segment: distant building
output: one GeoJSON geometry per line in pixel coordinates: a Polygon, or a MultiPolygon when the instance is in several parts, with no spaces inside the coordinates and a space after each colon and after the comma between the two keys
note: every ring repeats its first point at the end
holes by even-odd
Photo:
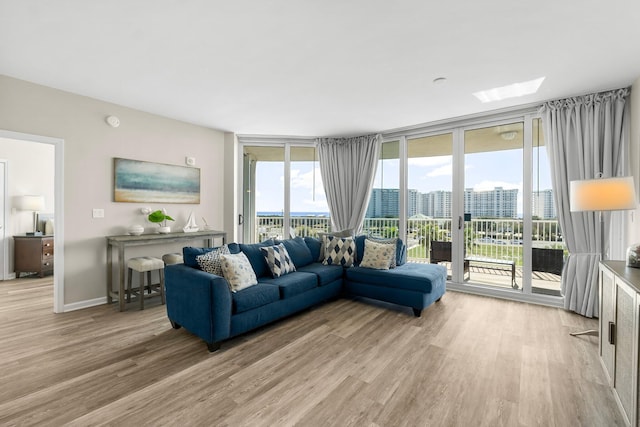
{"type": "Polygon", "coordinates": [[[532,215],[541,219],[553,219],[557,218],[557,214],[552,189],[545,190],[533,192],[532,197],[532,215]]]}
{"type": "MultiPolygon", "coordinates": [[[[518,190],[497,187],[492,190],[484,191],[476,191],[467,188],[464,192],[464,213],[470,213],[473,218],[517,218],[518,210],[518,190]]],[[[407,216],[409,217],[420,214],[435,218],[450,218],[452,214],[452,191],[434,191],[427,193],[422,193],[414,189],[409,189],[407,197],[407,216]]],[[[367,218],[399,217],[399,189],[382,189],[378,188],[372,190],[370,201],[366,213],[367,218]]],[[[544,215],[553,215],[545,218],[555,218],[555,208],[552,202],[553,196],[545,194],[544,197],[552,201],[545,201],[544,215]]]]}
{"type": "Polygon", "coordinates": [[[399,189],[386,189],[374,188],[372,191],[368,207],[365,216],[371,218],[399,217],[399,189]]]}
{"type": "Polygon", "coordinates": [[[495,187],[494,190],[484,191],[475,191],[471,189],[465,189],[464,196],[464,211],[471,214],[472,218],[517,218],[517,207],[518,189],[512,189],[507,190],[502,187],[495,187]]]}
{"type": "Polygon", "coordinates": [[[435,191],[423,194],[423,204],[421,213],[427,216],[435,218],[450,218],[452,214],[452,193],[449,191],[435,191]]]}

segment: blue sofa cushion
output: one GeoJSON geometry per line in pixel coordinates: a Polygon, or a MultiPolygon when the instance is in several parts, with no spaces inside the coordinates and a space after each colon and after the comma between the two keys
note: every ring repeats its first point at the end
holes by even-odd
{"type": "Polygon", "coordinates": [[[316,262],[300,268],[297,271],[312,273],[316,274],[318,277],[318,282],[319,286],[323,286],[342,278],[343,274],[343,267],[334,265],[326,266],[317,262],[316,262]]]}
{"type": "MultiPolygon", "coordinates": [[[[273,246],[275,243],[273,239],[269,239],[263,242],[252,244],[239,244],[239,248],[248,258],[255,273],[258,278],[265,276],[271,276],[271,272],[260,248],[262,247],[273,246]]],[[[230,249],[231,251],[231,244],[230,249]]]]}
{"type": "MultiPolygon", "coordinates": [[[[201,268],[197,261],[197,256],[203,255],[212,251],[218,247],[209,248],[193,247],[183,247],[183,261],[185,265],[201,270],[201,268]]],[[[236,254],[240,252],[239,248],[237,244],[229,244],[228,246],[230,254],[236,254]]]]}
{"type": "Polygon", "coordinates": [[[304,237],[304,240],[308,247],[312,255],[313,262],[314,261],[316,261],[320,259],[320,257],[322,249],[322,243],[321,239],[313,237],[304,237]]]}
{"type": "Polygon", "coordinates": [[[386,270],[377,270],[360,267],[354,267],[345,270],[345,274],[348,280],[386,287],[410,290],[426,293],[430,293],[433,287],[438,285],[441,282],[446,282],[446,267],[436,264],[429,264],[407,263],[394,269],[386,270]]]}
{"type": "MultiPolygon", "coordinates": [[[[396,239],[396,266],[400,266],[406,263],[406,246],[400,238],[396,239]]],[[[359,265],[364,255],[364,242],[368,236],[364,235],[360,235],[355,238],[356,244],[356,256],[357,258],[356,265],[359,265]]],[[[384,239],[372,237],[372,239],[380,241],[388,240],[389,239],[384,239]]]]}
{"type": "Polygon", "coordinates": [[[276,279],[268,279],[264,278],[260,280],[260,283],[264,283],[272,285],[277,285],[280,289],[280,295],[282,299],[285,299],[300,294],[317,287],[318,281],[316,274],[305,272],[298,272],[296,271],[280,277],[276,279]]]}
{"type": "Polygon", "coordinates": [[[298,236],[297,238],[282,241],[282,242],[286,248],[293,263],[297,269],[310,264],[318,258],[313,258],[311,251],[305,242],[303,238],[298,236]]]}
{"type": "Polygon", "coordinates": [[[276,301],[280,300],[280,294],[279,287],[274,285],[260,283],[257,285],[244,289],[232,294],[233,308],[233,313],[240,313],[263,306],[276,301]]]}

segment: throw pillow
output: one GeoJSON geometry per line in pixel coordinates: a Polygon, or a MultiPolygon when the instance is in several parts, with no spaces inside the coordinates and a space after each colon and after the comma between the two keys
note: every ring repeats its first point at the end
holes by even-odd
{"type": "Polygon", "coordinates": [[[389,268],[391,269],[396,268],[397,264],[396,257],[397,246],[399,238],[389,238],[389,239],[373,237],[374,236],[369,236],[365,241],[365,248],[366,246],[366,241],[369,240],[378,243],[382,244],[386,244],[392,246],[393,254],[389,268]]]}
{"type": "MultiPolygon", "coordinates": [[[[312,263],[314,260],[312,253],[302,237],[295,237],[297,238],[285,240],[282,242],[287,250],[290,256],[292,261],[296,267],[302,267],[312,263]]],[[[317,260],[317,257],[314,259],[317,260]]]]}
{"type": "Polygon", "coordinates": [[[281,243],[278,245],[260,248],[268,265],[273,277],[276,278],[291,272],[296,271],[294,263],[293,263],[285,246],[281,243]]]}
{"type": "Polygon", "coordinates": [[[223,276],[227,281],[232,292],[236,292],[257,284],[257,279],[250,262],[244,253],[241,252],[237,254],[225,254],[221,255],[223,276]]]}
{"type": "Polygon", "coordinates": [[[323,262],[324,265],[341,265],[344,267],[351,267],[354,263],[356,251],[356,247],[354,239],[350,237],[344,238],[333,236],[327,236],[326,241],[325,258],[323,262]]]}
{"type": "Polygon", "coordinates": [[[223,276],[222,267],[222,262],[221,255],[226,254],[231,254],[227,245],[223,245],[223,246],[208,252],[202,255],[197,256],[196,259],[200,268],[206,272],[214,274],[219,276],[223,276]]]}
{"type": "Polygon", "coordinates": [[[387,243],[379,243],[367,238],[364,243],[365,248],[364,251],[364,255],[359,267],[383,270],[389,270],[392,261],[395,257],[395,243],[391,245],[387,243]]]}
{"type": "Polygon", "coordinates": [[[267,265],[260,249],[262,247],[273,246],[275,243],[273,239],[268,239],[260,243],[248,244],[239,244],[240,249],[248,258],[257,277],[261,277],[265,276],[269,274],[269,269],[267,265]]]}
{"type": "Polygon", "coordinates": [[[354,234],[353,229],[347,229],[339,231],[327,233],[321,232],[317,233],[322,244],[320,250],[318,261],[323,262],[326,256],[327,238],[330,237],[353,237],[354,234]]]}

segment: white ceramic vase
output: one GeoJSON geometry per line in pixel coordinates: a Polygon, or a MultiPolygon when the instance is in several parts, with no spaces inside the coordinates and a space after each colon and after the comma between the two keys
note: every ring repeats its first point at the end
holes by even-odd
{"type": "Polygon", "coordinates": [[[170,233],[171,229],[169,226],[162,226],[158,228],[158,232],[162,234],[166,234],[170,233]]]}

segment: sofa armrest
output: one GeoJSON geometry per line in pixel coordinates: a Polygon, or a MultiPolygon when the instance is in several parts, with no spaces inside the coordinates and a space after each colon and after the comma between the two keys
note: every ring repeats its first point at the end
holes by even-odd
{"type": "Polygon", "coordinates": [[[224,278],[181,264],[174,264],[165,266],[165,281],[167,313],[170,320],[182,326],[208,343],[218,342],[230,337],[230,329],[232,306],[232,298],[227,282],[224,278]]]}

